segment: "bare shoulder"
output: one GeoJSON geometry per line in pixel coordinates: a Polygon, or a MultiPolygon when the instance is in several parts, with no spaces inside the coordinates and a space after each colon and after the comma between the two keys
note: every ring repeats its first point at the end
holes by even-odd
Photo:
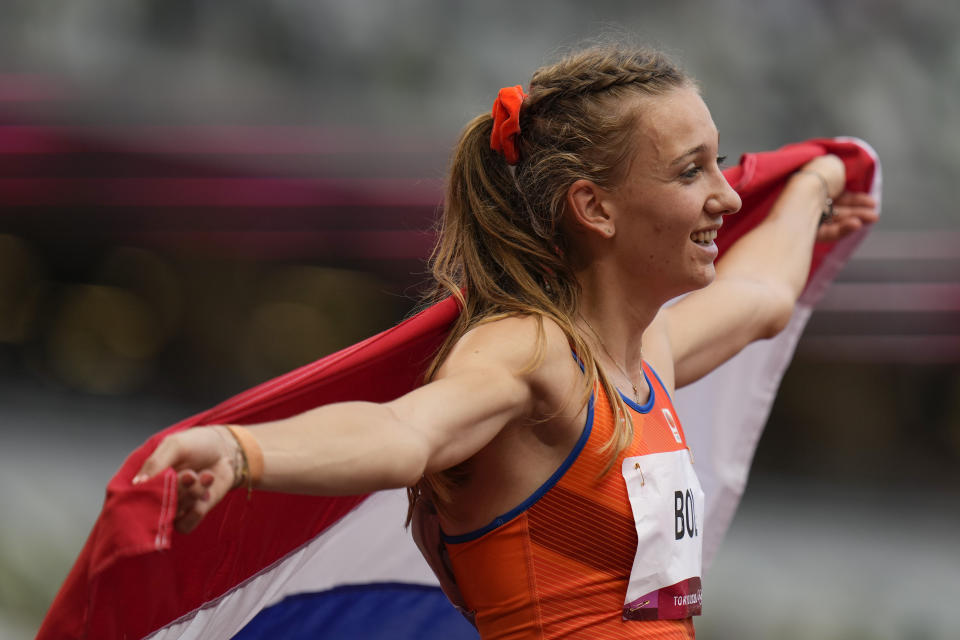
{"type": "Polygon", "coordinates": [[[453,374],[466,368],[483,368],[523,380],[540,400],[545,400],[549,397],[566,395],[581,378],[566,335],[557,323],[546,317],[528,315],[524,316],[509,316],[481,323],[469,331],[457,342],[438,372],[438,378],[453,374]]]}
{"type": "Polygon", "coordinates": [[[480,323],[461,337],[454,346],[440,370],[441,374],[475,362],[495,363],[519,371],[523,369],[526,362],[536,354],[538,338],[538,318],[531,316],[510,316],[480,323]]]}

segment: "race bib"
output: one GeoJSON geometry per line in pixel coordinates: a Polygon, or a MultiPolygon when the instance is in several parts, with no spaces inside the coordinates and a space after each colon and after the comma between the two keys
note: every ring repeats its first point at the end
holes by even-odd
{"type": "Polygon", "coordinates": [[[638,545],[631,572],[623,612],[623,620],[679,619],[701,614],[702,598],[701,580],[702,534],[699,518],[704,512],[704,494],[692,466],[688,449],[625,458],[621,472],[625,479],[638,538],[638,545]]]}

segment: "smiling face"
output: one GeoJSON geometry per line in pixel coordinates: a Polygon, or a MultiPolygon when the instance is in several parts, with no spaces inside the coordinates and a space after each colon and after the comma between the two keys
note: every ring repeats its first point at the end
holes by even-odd
{"type": "Polygon", "coordinates": [[[716,234],[722,223],[722,216],[739,210],[741,202],[722,174],[718,162],[718,133],[708,109],[695,88],[685,86],[662,95],[640,98],[638,115],[632,140],[636,150],[626,173],[618,185],[604,194],[604,205],[613,226],[613,248],[618,261],[630,273],[642,278],[644,288],[655,288],[658,297],[665,299],[708,285],[715,276],[714,261],[717,257],[716,234]]]}

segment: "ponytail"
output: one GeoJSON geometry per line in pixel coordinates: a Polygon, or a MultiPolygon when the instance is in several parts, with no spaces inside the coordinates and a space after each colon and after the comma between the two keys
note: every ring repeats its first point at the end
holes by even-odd
{"type": "MultiPolygon", "coordinates": [[[[476,325],[509,316],[532,316],[538,319],[537,348],[527,370],[534,370],[542,360],[545,346],[544,317],[560,326],[585,369],[582,403],[586,404],[599,383],[605,391],[616,421],[613,437],[604,445],[610,455],[605,474],[634,437],[634,426],[622,397],[598,365],[592,351],[575,326],[581,298],[579,283],[566,257],[569,252],[560,229],[567,189],[578,179],[587,179],[607,189],[616,185],[632,153],[634,124],[639,106],[631,97],[662,94],[672,88],[691,85],[689,78],[656,51],[600,48],[577,53],[534,73],[529,96],[524,97],[507,151],[490,148],[495,119],[489,114],[476,117],[466,127],[454,149],[442,217],[439,222],[438,239],[430,260],[435,286],[430,302],[452,295],[461,305],[461,312],[426,373],[426,382],[432,379],[459,339],[476,325]]],[[[411,508],[420,495],[429,494],[441,514],[455,487],[469,477],[466,463],[426,477],[409,491],[411,508]]]]}

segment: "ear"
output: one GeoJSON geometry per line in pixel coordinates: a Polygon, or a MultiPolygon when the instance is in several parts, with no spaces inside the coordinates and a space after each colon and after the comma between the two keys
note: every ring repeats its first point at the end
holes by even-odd
{"type": "Polygon", "coordinates": [[[605,238],[613,237],[615,230],[615,226],[613,218],[607,208],[606,197],[606,191],[591,181],[585,179],[581,179],[574,182],[568,189],[566,196],[566,201],[569,217],[574,227],[582,232],[595,233],[605,238]]]}

